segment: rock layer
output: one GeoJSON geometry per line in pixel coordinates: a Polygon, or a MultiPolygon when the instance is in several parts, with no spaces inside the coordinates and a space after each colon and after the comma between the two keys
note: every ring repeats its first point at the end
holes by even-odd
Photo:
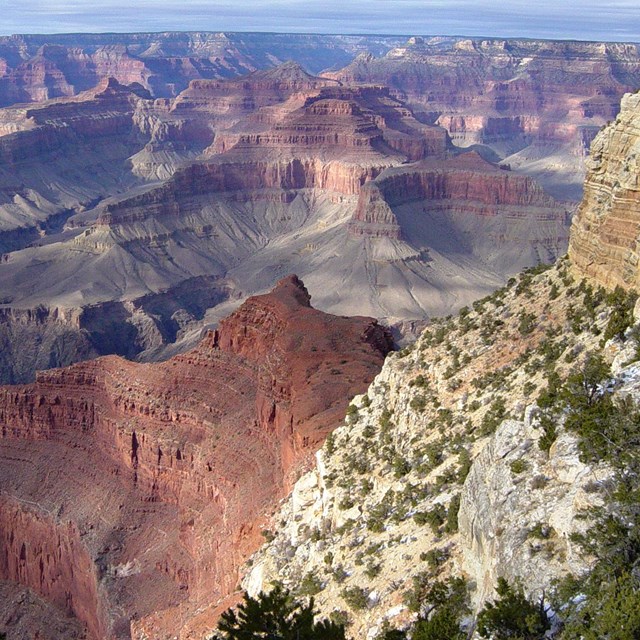
{"type": "Polygon", "coordinates": [[[400,239],[402,235],[402,227],[392,210],[408,205],[412,208],[413,226],[406,233],[407,238],[415,242],[417,221],[422,214],[448,221],[459,241],[471,246],[471,251],[491,260],[489,247],[484,245],[490,242],[495,253],[508,252],[507,246],[520,245],[522,251],[538,251],[542,262],[555,259],[568,239],[569,209],[554,201],[532,179],[507,171],[503,171],[483,160],[474,152],[443,162],[423,162],[408,168],[397,168],[388,170],[362,188],[355,213],[350,224],[350,232],[357,235],[383,236],[400,239]],[[501,231],[489,229],[488,224],[495,225],[498,219],[501,231]],[[529,230],[517,229],[524,219],[529,230]],[[545,248],[550,254],[543,255],[545,248]]]}
{"type": "Polygon", "coordinates": [[[602,130],[592,144],[585,187],[584,197],[575,217],[569,250],[573,271],[580,277],[590,277],[610,289],[617,285],[638,290],[640,286],[640,249],[638,245],[640,234],[640,94],[628,94],[623,98],[621,111],[616,120],[602,130]]]}
{"type": "Polygon", "coordinates": [[[446,128],[455,144],[462,146],[479,145],[490,156],[540,179],[556,197],[578,200],[584,173],[583,161],[591,141],[600,127],[618,113],[620,96],[640,85],[640,57],[637,45],[617,43],[558,42],[529,40],[465,39],[443,40],[418,38],[392,50],[382,57],[360,56],[344,69],[323,75],[347,83],[379,83],[390,87],[394,95],[404,100],[426,121],[436,123],[446,128]]]}
{"type": "Polygon", "coordinates": [[[261,520],[284,494],[307,456],[315,450],[344,413],[349,395],[367,386],[390,347],[389,334],[372,319],[330,317],[311,308],[307,291],[295,276],[283,280],[271,294],[250,299],[194,350],[158,365],[137,365],[112,356],[40,374],[33,385],[0,388],[0,422],[2,430],[3,534],[0,538],[0,575],[33,589],[83,622],[91,638],[143,638],[196,637],[211,624],[208,608],[234,590],[239,565],[257,545],[261,520]]]}
{"type": "Polygon", "coordinates": [[[113,77],[125,84],[138,82],[159,97],[172,97],[185,89],[192,80],[229,78],[260,69],[270,68],[288,60],[295,60],[314,72],[345,65],[358,53],[368,49],[380,54],[399,44],[403,38],[371,36],[323,36],[288,34],[269,34],[193,32],[189,33],[166,32],[162,33],[49,35],[18,35],[0,38],[0,106],[16,103],[37,102],[61,96],[69,96],[91,87],[106,77],[113,77]]]}

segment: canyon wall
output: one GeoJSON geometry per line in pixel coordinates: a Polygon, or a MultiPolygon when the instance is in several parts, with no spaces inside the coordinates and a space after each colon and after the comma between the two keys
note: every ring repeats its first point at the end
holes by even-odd
{"type": "Polygon", "coordinates": [[[111,356],[61,369],[39,372],[35,384],[0,388],[1,465],[3,534],[0,538],[0,576],[30,588],[85,624],[90,638],[142,638],[196,637],[211,625],[212,610],[236,588],[238,567],[258,544],[260,524],[297,476],[304,463],[344,414],[348,397],[368,384],[391,346],[390,334],[372,319],[328,316],[311,308],[307,290],[294,275],[280,282],[273,293],[250,299],[193,350],[159,365],[139,365],[111,356]]]}
{"type": "Polygon", "coordinates": [[[415,38],[380,57],[361,55],[343,69],[322,74],[348,84],[379,83],[390,87],[394,95],[409,104],[421,120],[444,126],[456,146],[478,146],[486,156],[539,179],[552,195],[561,199],[580,200],[585,160],[590,144],[599,128],[617,114],[621,96],[640,87],[640,59],[637,44],[614,43],[559,42],[509,39],[458,39],[444,43],[435,38],[415,38]]]}
{"type": "Polygon", "coordinates": [[[124,84],[139,83],[158,97],[173,97],[186,88],[192,80],[229,78],[266,68],[294,59],[316,73],[328,67],[345,66],[357,53],[368,50],[380,54],[401,43],[403,38],[390,36],[322,36],[291,34],[270,34],[193,32],[183,33],[166,33],[19,35],[0,38],[0,106],[16,103],[37,102],[62,96],[70,96],[93,86],[106,77],[112,77],[124,84]]]}
{"type": "Polygon", "coordinates": [[[640,94],[627,94],[623,99],[620,113],[615,120],[601,131],[592,144],[587,173],[584,198],[575,216],[569,250],[574,272],[579,277],[589,277],[609,288],[619,285],[625,288],[637,289],[640,285],[640,276],[638,239],[640,232],[640,94]]]}
{"type": "MultiPolygon", "coordinates": [[[[380,236],[385,235],[399,239],[401,228],[393,214],[393,208],[410,203],[419,204],[433,212],[456,214],[466,217],[493,217],[501,215],[515,219],[527,218],[542,221],[554,221],[562,226],[568,224],[569,213],[568,209],[552,199],[531,179],[498,168],[482,160],[477,154],[469,153],[452,160],[417,164],[410,169],[391,169],[364,185],[360,192],[357,207],[350,224],[350,231],[355,234],[380,236]]],[[[548,240],[561,245],[563,241],[555,233],[548,240]]]]}

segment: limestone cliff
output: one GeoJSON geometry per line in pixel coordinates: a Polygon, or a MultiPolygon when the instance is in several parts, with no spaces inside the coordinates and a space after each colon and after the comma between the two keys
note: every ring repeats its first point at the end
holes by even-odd
{"type": "Polygon", "coordinates": [[[416,615],[426,588],[435,580],[454,575],[466,577],[474,611],[493,596],[497,577],[522,581],[528,595],[535,598],[548,590],[554,577],[583,572],[589,565],[574,541],[574,533],[586,530],[583,509],[603,503],[609,471],[606,465],[587,464],[580,459],[576,438],[557,421],[557,436],[550,447],[540,444],[544,434],[537,405],[551,365],[561,378],[579,367],[587,352],[601,352],[613,365],[621,393],[631,390],[638,375],[637,365],[628,365],[638,344],[634,338],[611,340],[602,348],[599,340],[611,313],[600,291],[591,316],[575,311],[594,297],[594,291],[572,280],[566,260],[538,275],[524,273],[504,289],[464,310],[458,317],[433,323],[413,346],[390,357],[366,394],[354,398],[346,419],[316,456],[316,467],[296,484],[290,497],[272,521],[273,538],[249,563],[243,584],[252,594],[278,580],[302,594],[314,594],[322,614],[350,622],[349,633],[353,638],[372,638],[387,625],[405,627],[416,615]]]}
{"type": "Polygon", "coordinates": [[[608,287],[620,286],[637,289],[640,285],[640,251],[638,243],[640,232],[640,93],[626,95],[623,99],[619,116],[599,133],[592,145],[583,200],[574,219],[569,253],[575,274],[580,277],[587,276],[608,287]]]}

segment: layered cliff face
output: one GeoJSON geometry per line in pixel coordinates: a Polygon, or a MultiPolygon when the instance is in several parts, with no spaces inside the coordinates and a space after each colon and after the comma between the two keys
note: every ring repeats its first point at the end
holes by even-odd
{"type": "Polygon", "coordinates": [[[92,638],[196,638],[211,625],[211,611],[237,584],[237,568],[258,543],[260,524],[294,480],[304,460],[317,448],[344,413],[349,396],[366,388],[390,348],[390,336],[372,319],[327,316],[311,308],[307,291],[295,276],[283,280],[272,293],[249,300],[192,351],[159,365],[137,365],[112,356],[41,374],[34,385],[0,388],[0,407],[3,502],[0,554],[0,576],[32,589],[60,609],[77,617],[92,638]]]}
{"type": "Polygon", "coordinates": [[[453,244],[494,267],[496,271],[515,272],[527,262],[551,262],[559,256],[567,242],[570,210],[552,199],[531,179],[508,171],[503,171],[483,160],[474,152],[446,161],[426,161],[407,168],[396,168],[386,171],[374,180],[367,183],[360,192],[357,208],[350,224],[351,233],[358,235],[384,236],[397,239],[408,238],[415,247],[420,241],[432,249],[455,251],[453,244]]]}
{"type": "Polygon", "coordinates": [[[616,115],[622,93],[635,89],[639,82],[640,60],[636,45],[608,43],[578,43],[509,40],[457,40],[444,44],[437,38],[426,40],[419,38],[390,51],[383,57],[361,56],[343,70],[325,75],[347,83],[383,83],[430,121],[445,126],[456,145],[480,145],[493,152],[504,162],[540,179],[556,196],[579,199],[584,168],[582,164],[589,145],[599,127],[616,115]]]}
{"type": "Polygon", "coordinates": [[[135,185],[139,180],[131,174],[128,159],[143,143],[143,133],[135,129],[134,113],[148,97],[139,87],[125,87],[113,80],[106,80],[97,87],[72,98],[48,102],[31,108],[8,109],[0,110],[0,160],[0,249],[3,253],[27,246],[48,234],[61,230],[66,220],[74,213],[94,204],[110,193],[119,193],[135,185]]]}
{"type": "Polygon", "coordinates": [[[592,145],[585,185],[584,197],[575,217],[569,252],[575,273],[580,277],[587,276],[608,287],[619,285],[625,288],[637,289],[640,285],[638,239],[640,225],[640,94],[628,94],[623,98],[620,112],[616,119],[599,133],[592,145]]]}
{"type": "Polygon", "coordinates": [[[523,274],[507,286],[453,318],[432,323],[414,345],[390,357],[366,394],[353,398],[343,426],[335,430],[316,457],[316,467],[298,481],[288,499],[270,521],[273,538],[247,564],[243,586],[252,594],[280,582],[300,596],[313,595],[322,615],[347,622],[350,638],[374,638],[387,627],[407,628],[419,613],[426,615],[429,589],[437,582],[460,576],[465,580],[472,615],[494,596],[498,577],[521,583],[532,601],[549,592],[554,579],[570,573],[581,576],[593,563],[578,545],[579,535],[591,526],[586,510],[610,501],[611,467],[605,462],[586,462],[574,431],[565,428],[563,412],[553,414],[552,431],[543,417],[556,384],[583,369],[585,361],[597,353],[612,365],[614,380],[607,385],[619,397],[638,399],[637,341],[633,331],[602,344],[610,317],[618,312],[606,302],[605,292],[571,279],[569,262],[563,258],[556,267],[523,274]]]}
{"type": "Polygon", "coordinates": [[[383,86],[344,86],[335,80],[315,77],[293,62],[231,80],[195,80],[174,99],[153,99],[139,83],[126,86],[111,78],[94,89],[34,106],[0,109],[3,190],[0,287],[6,335],[27,335],[18,320],[41,306],[53,321],[32,324],[29,332],[39,349],[20,358],[7,350],[2,365],[6,382],[27,381],[38,366],[66,364],[95,352],[147,358],[192,345],[201,326],[213,326],[225,312],[215,308],[266,290],[289,271],[304,276],[319,308],[335,313],[373,315],[403,330],[431,315],[449,312],[488,292],[527,264],[551,260],[565,250],[567,215],[562,206],[545,196],[532,181],[494,167],[476,155],[452,159],[456,152],[445,129],[419,121],[410,108],[383,86]],[[176,308],[174,291],[208,278],[207,309],[193,310],[186,296],[176,308]],[[164,295],[167,313],[146,313],[144,299],[164,295]],[[57,317],[81,319],[64,327],[57,317]],[[98,310],[112,318],[97,323],[98,310]]]}

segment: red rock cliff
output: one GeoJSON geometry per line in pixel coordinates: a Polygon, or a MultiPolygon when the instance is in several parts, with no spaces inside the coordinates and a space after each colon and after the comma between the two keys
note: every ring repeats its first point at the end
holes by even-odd
{"type": "Polygon", "coordinates": [[[261,520],[283,495],[299,466],[343,417],[349,397],[366,389],[390,347],[390,335],[372,319],[329,316],[311,308],[304,285],[294,276],[281,281],[272,294],[251,298],[192,351],[161,364],[141,365],[110,357],[38,374],[36,384],[0,388],[2,518],[3,534],[0,538],[0,575],[35,589],[84,621],[92,638],[169,637],[193,638],[213,624],[207,607],[234,591],[240,564],[257,545],[261,520]]]}
{"type": "MultiPolygon", "coordinates": [[[[544,193],[540,186],[528,177],[502,170],[484,161],[476,154],[472,152],[444,162],[427,162],[389,169],[374,180],[365,184],[360,193],[357,208],[350,225],[350,232],[357,235],[400,237],[401,229],[393,212],[393,207],[412,202],[421,202],[431,211],[457,213],[465,217],[477,216],[488,217],[504,216],[508,218],[558,222],[559,226],[567,226],[568,214],[566,208],[544,193]]],[[[554,237],[549,239],[556,243],[562,243],[562,238],[554,237]]]]}

